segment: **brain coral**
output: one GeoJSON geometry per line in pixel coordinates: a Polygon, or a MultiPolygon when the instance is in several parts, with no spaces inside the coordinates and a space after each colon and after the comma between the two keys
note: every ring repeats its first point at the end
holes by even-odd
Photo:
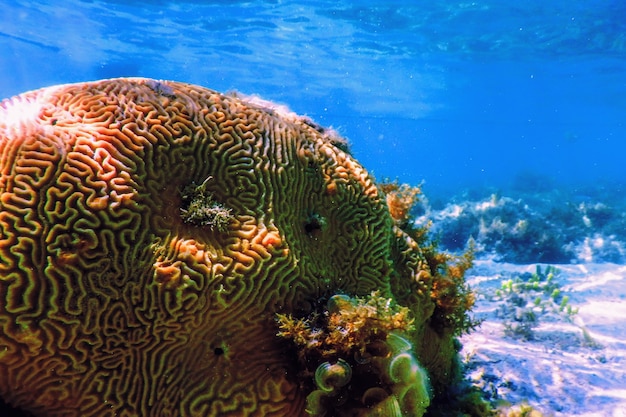
{"type": "MultiPolygon", "coordinates": [[[[414,319],[408,336],[415,343],[407,360],[415,367],[414,354],[427,369],[434,387],[448,379],[453,362],[453,331],[433,329],[429,322],[436,305],[429,293],[431,273],[417,245],[394,225],[383,194],[368,173],[353,159],[338,136],[306,119],[257,99],[225,95],[194,85],[135,78],[57,86],[23,94],[3,102],[0,110],[0,398],[37,416],[305,416],[307,397],[315,388],[314,376],[301,371],[293,343],[278,336],[277,314],[303,318],[322,310],[333,295],[366,296],[375,292],[409,308],[414,319]]],[[[398,408],[398,415],[414,415],[398,408]]]]}

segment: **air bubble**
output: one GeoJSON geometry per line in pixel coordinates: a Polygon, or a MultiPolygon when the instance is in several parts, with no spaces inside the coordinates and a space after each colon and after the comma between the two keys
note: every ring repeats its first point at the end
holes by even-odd
{"type": "Polygon", "coordinates": [[[331,392],[338,388],[345,386],[350,380],[352,376],[352,368],[344,359],[339,359],[336,363],[332,364],[329,362],[325,362],[319,365],[315,373],[315,382],[319,389],[326,392],[331,392]]]}
{"type": "Polygon", "coordinates": [[[410,341],[405,338],[394,333],[390,333],[387,337],[386,341],[389,346],[390,350],[395,354],[397,354],[410,351],[412,349],[412,345],[410,341]]]}
{"type": "Polygon", "coordinates": [[[389,376],[394,383],[409,383],[415,380],[419,373],[420,368],[416,359],[410,353],[402,353],[392,358],[389,364],[389,376]]]}
{"type": "Polygon", "coordinates": [[[367,407],[372,407],[380,403],[384,400],[389,396],[388,392],[382,388],[378,387],[373,387],[375,388],[370,388],[366,390],[362,397],[361,402],[367,407]]]}
{"type": "Polygon", "coordinates": [[[329,298],[327,305],[327,309],[329,313],[337,313],[343,310],[350,309],[353,307],[352,301],[349,296],[340,294],[336,294],[329,298]]]}

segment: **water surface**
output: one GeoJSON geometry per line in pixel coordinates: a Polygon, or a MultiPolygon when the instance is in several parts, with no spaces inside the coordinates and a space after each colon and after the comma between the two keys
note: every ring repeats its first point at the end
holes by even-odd
{"type": "Polygon", "coordinates": [[[423,181],[429,195],[451,195],[470,188],[504,189],[525,179],[581,189],[600,184],[623,193],[626,176],[624,160],[626,142],[626,3],[618,0],[486,1],[294,1],[85,1],[43,2],[2,0],[0,4],[0,96],[6,97],[32,89],[54,84],[124,76],[141,76],[184,81],[223,91],[236,90],[282,103],[326,125],[331,125],[350,139],[355,156],[380,179],[388,177],[417,184],[423,181]]]}

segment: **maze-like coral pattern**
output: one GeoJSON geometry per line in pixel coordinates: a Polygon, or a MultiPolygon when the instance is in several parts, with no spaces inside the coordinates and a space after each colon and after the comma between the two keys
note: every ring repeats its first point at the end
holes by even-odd
{"type": "MultiPolygon", "coordinates": [[[[393,285],[409,292],[418,266],[416,255],[391,255],[396,237],[384,200],[370,176],[346,151],[335,134],[284,110],[256,100],[229,96],[188,84],[141,79],[119,79],[46,88],[3,101],[0,114],[0,397],[38,416],[304,416],[306,392],[300,391],[295,361],[276,336],[275,312],[304,316],[333,294],[365,295],[375,290],[391,297],[393,285]],[[231,215],[225,229],[186,223],[181,214],[184,187],[200,186],[231,215]],[[412,267],[394,265],[400,260],[410,262],[412,267]]],[[[424,300],[412,310],[430,311],[424,300]]],[[[414,301],[418,295],[402,296],[414,301]]]]}

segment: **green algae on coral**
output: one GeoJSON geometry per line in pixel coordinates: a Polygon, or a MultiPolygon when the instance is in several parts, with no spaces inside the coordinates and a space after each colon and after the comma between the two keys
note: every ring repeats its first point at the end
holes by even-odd
{"type": "Polygon", "coordinates": [[[211,229],[221,232],[226,231],[229,223],[233,217],[230,209],[215,201],[215,197],[206,189],[206,184],[212,177],[208,177],[202,184],[198,185],[192,184],[185,187],[182,192],[182,197],[183,207],[180,208],[182,219],[186,222],[200,226],[207,226],[211,229]]]}

